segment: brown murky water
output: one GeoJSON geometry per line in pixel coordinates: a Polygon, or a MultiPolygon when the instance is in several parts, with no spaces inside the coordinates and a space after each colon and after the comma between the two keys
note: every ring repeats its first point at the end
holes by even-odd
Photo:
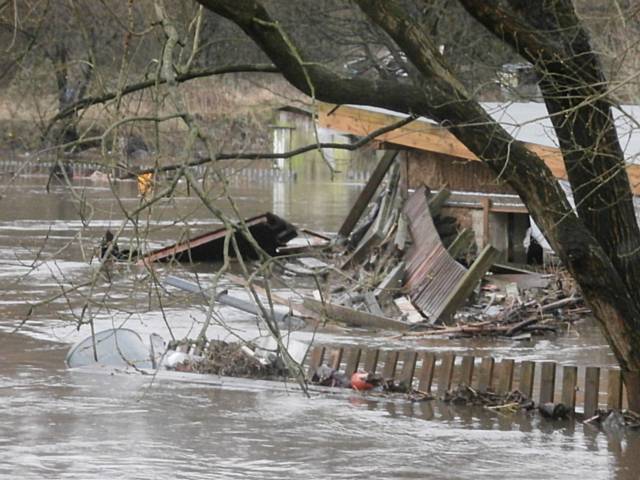
{"type": "MultiPolygon", "coordinates": [[[[93,249],[106,228],[117,229],[123,217],[108,185],[77,180],[73,193],[60,187],[46,194],[42,176],[2,182],[0,209],[0,478],[409,478],[468,479],[521,478],[638,479],[640,437],[630,434],[617,439],[580,424],[543,422],[522,416],[514,419],[486,411],[427,404],[375,401],[355,395],[347,398],[315,397],[309,400],[294,392],[268,392],[259,388],[219,386],[186,380],[184,375],[164,375],[153,380],[142,375],[93,373],[66,370],[63,361],[69,344],[89,333],[86,325],[77,332],[73,315],[81,316],[87,289],[72,293],[36,309],[19,334],[10,333],[27,316],[27,304],[58,294],[61,286],[84,282],[96,272],[93,249]]],[[[88,309],[96,318],[96,329],[122,324],[141,332],[180,337],[198,330],[204,313],[178,294],[148,295],[146,272],[133,267],[115,269],[110,283],[102,281],[94,289],[88,309]]],[[[247,177],[231,183],[239,208],[246,217],[269,209],[304,227],[334,232],[361,186],[358,182],[298,179],[290,182],[274,182],[267,178],[247,177]]],[[[410,344],[414,347],[533,359],[551,359],[562,363],[608,365],[614,360],[596,328],[587,322],[559,337],[522,343],[500,340],[432,341],[410,344]]],[[[162,244],[187,226],[172,221],[184,217],[190,230],[198,231],[216,224],[193,196],[185,193],[174,201],[161,202],[150,219],[150,229],[126,227],[121,244],[140,234],[145,240],[144,248],[162,244]]],[[[251,320],[224,309],[220,313],[241,335],[252,336],[258,331],[251,320]]],[[[124,182],[116,187],[124,205],[132,209],[138,202],[135,184],[124,182]]],[[[358,336],[358,342],[387,347],[398,345],[398,340],[358,336]]],[[[212,277],[211,267],[202,265],[173,272],[188,275],[197,270],[205,281],[212,277]]],[[[323,334],[323,340],[348,344],[356,338],[337,334],[323,334]]],[[[214,326],[208,336],[226,338],[229,332],[214,326]]]]}

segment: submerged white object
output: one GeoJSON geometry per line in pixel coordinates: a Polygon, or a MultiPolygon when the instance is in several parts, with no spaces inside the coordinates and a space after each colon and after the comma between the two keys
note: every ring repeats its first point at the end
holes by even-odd
{"type": "Polygon", "coordinates": [[[139,334],[132,330],[124,328],[110,329],[101,331],[84,339],[73,346],[69,351],[64,362],[70,367],[80,367],[92,365],[105,365],[121,367],[132,366],[138,368],[153,368],[152,361],[149,347],[143,341],[139,334]]]}

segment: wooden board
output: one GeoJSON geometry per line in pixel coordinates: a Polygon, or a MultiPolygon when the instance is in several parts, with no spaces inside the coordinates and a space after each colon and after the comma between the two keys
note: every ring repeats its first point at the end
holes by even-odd
{"type": "Polygon", "coordinates": [[[329,318],[352,326],[403,331],[408,329],[409,325],[400,321],[360,311],[339,305],[324,302],[308,297],[304,297],[303,302],[304,307],[318,314],[324,314],[329,318]]]}
{"type": "Polygon", "coordinates": [[[584,414],[586,418],[589,418],[595,414],[599,404],[600,369],[597,367],[587,367],[585,371],[585,383],[584,406],[584,414]]]}
{"type": "Polygon", "coordinates": [[[455,362],[455,355],[451,353],[446,353],[442,357],[438,379],[438,396],[441,398],[450,390],[451,384],[455,362]]]}
{"type": "Polygon", "coordinates": [[[483,357],[479,368],[478,377],[477,389],[482,392],[484,392],[491,388],[492,383],[494,366],[495,360],[491,357],[483,357]]]}
{"type": "Polygon", "coordinates": [[[533,388],[535,369],[535,363],[531,361],[522,361],[520,366],[520,370],[519,391],[524,394],[527,398],[532,399],[533,393],[533,388]]]}
{"type": "Polygon", "coordinates": [[[562,384],[561,403],[563,404],[573,412],[575,410],[576,400],[576,394],[578,371],[577,367],[573,366],[563,366],[563,377],[562,384]]]}
{"type": "Polygon", "coordinates": [[[421,370],[419,375],[419,379],[418,390],[426,393],[430,393],[435,369],[435,365],[436,359],[434,354],[427,352],[422,352],[420,356],[422,364],[421,370]]]}
{"type": "Polygon", "coordinates": [[[539,402],[540,404],[552,402],[554,401],[555,392],[556,362],[542,362],[541,367],[541,374],[539,398],[539,402]]]}
{"type": "Polygon", "coordinates": [[[497,386],[496,393],[503,395],[509,393],[512,389],[513,377],[514,373],[515,361],[511,359],[503,359],[500,363],[499,373],[497,386]]]}

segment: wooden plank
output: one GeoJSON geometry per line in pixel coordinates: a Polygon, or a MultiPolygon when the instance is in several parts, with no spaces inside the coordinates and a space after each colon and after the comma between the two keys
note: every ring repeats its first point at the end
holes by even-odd
{"type": "Polygon", "coordinates": [[[391,350],[387,352],[382,372],[383,379],[394,379],[395,375],[396,368],[399,356],[399,352],[396,350],[391,350]]]}
{"type": "Polygon", "coordinates": [[[422,352],[420,356],[422,364],[419,376],[418,390],[425,393],[430,393],[435,369],[435,365],[436,359],[434,354],[427,352],[422,352]]]}
{"type": "Polygon", "coordinates": [[[405,272],[405,262],[403,260],[390,271],[374,291],[374,293],[379,302],[383,303],[392,298],[396,293],[400,291],[405,272]]]}
{"type": "Polygon", "coordinates": [[[467,386],[471,386],[474,367],[475,358],[472,356],[463,356],[461,365],[460,374],[460,384],[463,384],[467,386]]]}
{"type": "Polygon", "coordinates": [[[428,200],[428,204],[430,212],[432,217],[436,217],[439,213],[443,206],[450,196],[451,192],[445,188],[440,189],[437,194],[436,194],[428,200]]]}
{"type": "Polygon", "coordinates": [[[478,283],[485,274],[491,265],[500,255],[500,251],[487,244],[467,271],[452,290],[446,300],[438,310],[433,314],[433,318],[441,320],[445,322],[449,321],[457,310],[466,300],[470,295],[478,283]]]}
{"type": "Polygon", "coordinates": [[[310,357],[309,361],[308,372],[308,378],[311,378],[323,361],[325,349],[323,346],[316,346],[312,348],[310,357]]]}
{"type": "Polygon", "coordinates": [[[554,402],[555,385],[556,371],[557,366],[555,362],[541,362],[541,376],[540,383],[539,402],[540,404],[554,402]]]}
{"type": "Polygon", "coordinates": [[[335,370],[339,370],[342,359],[343,353],[343,348],[337,348],[332,351],[330,357],[329,366],[335,370]]]}
{"type": "Polygon", "coordinates": [[[622,395],[623,387],[621,371],[618,369],[608,369],[607,374],[608,379],[607,392],[607,409],[620,410],[622,407],[622,395]]]}
{"type": "Polygon", "coordinates": [[[309,297],[304,297],[303,303],[304,307],[319,314],[323,314],[332,319],[341,322],[354,326],[403,331],[408,329],[409,325],[403,322],[385,317],[379,316],[338,305],[320,301],[309,297]]]}
{"type": "Polygon", "coordinates": [[[353,347],[348,350],[345,370],[345,374],[350,378],[358,369],[361,357],[362,349],[355,347],[353,347]]]}
{"type": "Polygon", "coordinates": [[[447,353],[443,355],[441,362],[438,379],[438,395],[441,399],[448,392],[451,386],[451,382],[455,363],[455,355],[451,353],[447,353]]]}
{"type": "Polygon", "coordinates": [[[584,406],[584,412],[585,418],[589,418],[595,414],[598,409],[599,399],[600,373],[600,367],[587,367],[585,373],[585,383],[584,406]]]}
{"type": "Polygon", "coordinates": [[[373,374],[377,372],[376,371],[379,355],[379,350],[375,349],[371,349],[366,352],[364,368],[366,372],[373,374]]]}
{"type": "Polygon", "coordinates": [[[510,393],[512,389],[515,361],[512,359],[503,359],[500,363],[499,373],[497,387],[497,393],[503,395],[510,393]]]}
{"type": "Polygon", "coordinates": [[[364,294],[364,298],[365,304],[367,308],[371,314],[383,317],[384,313],[381,308],[375,295],[374,292],[369,291],[364,294]]]}
{"type": "Polygon", "coordinates": [[[412,350],[404,352],[402,356],[402,368],[400,373],[398,377],[398,381],[400,385],[406,388],[411,388],[415,371],[415,367],[417,359],[417,352],[412,350]]]}
{"type": "Polygon", "coordinates": [[[474,241],[474,234],[472,230],[468,228],[466,228],[459,233],[454,240],[447,249],[448,253],[454,258],[456,258],[466,251],[474,241]]]}
{"type": "Polygon", "coordinates": [[[576,366],[563,366],[563,375],[561,399],[561,403],[563,404],[573,412],[575,410],[578,370],[576,366]]]}
{"type": "Polygon", "coordinates": [[[338,232],[341,237],[348,237],[364,212],[398,153],[398,150],[390,150],[385,152],[375,168],[357,199],[354,205],[348,214],[338,232]]]}
{"type": "Polygon", "coordinates": [[[493,375],[494,366],[495,360],[491,357],[483,357],[479,369],[477,384],[477,389],[481,392],[485,392],[491,388],[493,375]]]}
{"type": "Polygon", "coordinates": [[[533,388],[535,369],[535,363],[531,361],[522,361],[520,365],[520,373],[519,386],[518,388],[521,393],[525,395],[528,399],[532,399],[533,393],[533,388]]]}

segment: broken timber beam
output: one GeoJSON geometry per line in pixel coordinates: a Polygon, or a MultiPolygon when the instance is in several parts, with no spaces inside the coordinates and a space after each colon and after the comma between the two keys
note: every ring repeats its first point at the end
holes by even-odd
{"type": "Polygon", "coordinates": [[[464,252],[468,249],[474,240],[474,234],[472,230],[468,228],[466,228],[460,232],[454,240],[449,246],[447,250],[450,255],[454,258],[458,257],[464,252]]]}
{"type": "Polygon", "coordinates": [[[436,194],[428,200],[428,204],[431,215],[435,218],[440,212],[446,201],[447,201],[451,194],[449,190],[445,188],[443,188],[436,194]]]}
{"type": "Polygon", "coordinates": [[[491,245],[487,245],[482,251],[457,284],[451,291],[439,310],[433,316],[433,320],[440,320],[445,323],[450,320],[457,309],[462,305],[472,292],[475,287],[494,262],[499,256],[501,252],[491,245]]]}
{"type": "Polygon", "coordinates": [[[328,318],[354,326],[359,327],[365,327],[391,330],[402,331],[409,329],[409,325],[403,322],[389,318],[356,310],[346,307],[321,301],[308,297],[304,297],[303,304],[305,308],[320,314],[325,314],[328,318]]]}
{"type": "Polygon", "coordinates": [[[372,173],[364,188],[338,231],[338,235],[342,237],[348,237],[364,212],[386,174],[388,170],[398,153],[398,150],[390,150],[385,152],[383,156],[372,173]]]}

